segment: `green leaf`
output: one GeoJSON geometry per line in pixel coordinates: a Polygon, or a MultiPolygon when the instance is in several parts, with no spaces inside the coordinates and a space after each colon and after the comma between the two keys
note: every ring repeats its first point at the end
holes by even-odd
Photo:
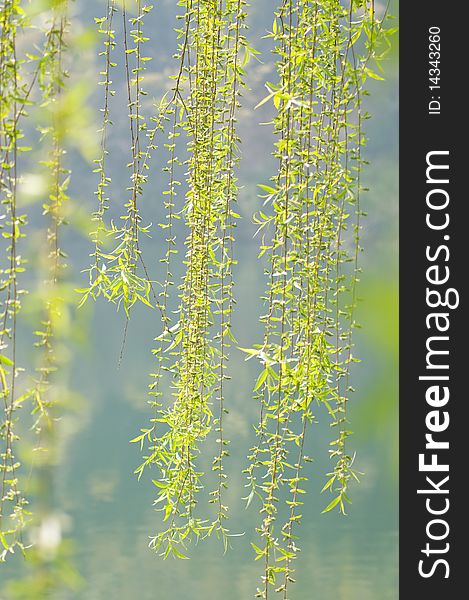
{"type": "Polygon", "coordinates": [[[268,369],[264,369],[258,378],[256,384],[254,388],[254,391],[257,391],[262,385],[266,379],[268,375],[268,369]]]}
{"type": "Polygon", "coordinates": [[[336,506],[338,505],[341,500],[341,497],[339,496],[335,497],[330,503],[322,512],[322,514],[326,513],[330,511],[336,506]]]}
{"type": "Polygon", "coordinates": [[[269,186],[262,184],[258,184],[258,187],[270,194],[275,194],[276,192],[277,191],[273,188],[269,186]]]}
{"type": "Polygon", "coordinates": [[[367,68],[366,69],[366,74],[373,79],[381,81],[384,81],[384,78],[372,71],[371,69],[367,68]]]}
{"type": "Polygon", "coordinates": [[[249,356],[245,359],[246,361],[251,359],[252,357],[257,356],[259,355],[261,351],[257,349],[244,348],[238,347],[239,350],[245,353],[249,354],[249,356]]]}
{"type": "Polygon", "coordinates": [[[188,557],[180,552],[174,545],[172,548],[172,552],[174,556],[182,560],[188,560],[188,557]]]}
{"type": "Polygon", "coordinates": [[[0,363],[1,363],[8,366],[12,366],[14,365],[13,361],[9,358],[3,355],[0,355],[0,363]]]}
{"type": "Polygon", "coordinates": [[[247,510],[249,507],[253,499],[255,494],[254,489],[252,489],[250,493],[246,499],[247,500],[245,509],[247,510]]]}

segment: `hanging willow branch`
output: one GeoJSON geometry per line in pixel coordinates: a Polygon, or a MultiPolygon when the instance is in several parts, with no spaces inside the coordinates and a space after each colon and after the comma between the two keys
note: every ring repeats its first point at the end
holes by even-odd
{"type": "Polygon", "coordinates": [[[112,60],[112,54],[116,47],[115,34],[113,27],[116,9],[114,0],[108,0],[106,13],[104,17],[95,19],[99,32],[104,38],[104,50],[99,54],[104,60],[104,65],[101,69],[100,74],[103,78],[99,83],[104,89],[104,97],[102,110],[103,118],[100,143],[100,157],[94,161],[97,166],[95,170],[99,177],[96,194],[97,200],[97,209],[92,218],[96,223],[96,228],[92,235],[92,240],[95,246],[94,256],[95,260],[94,269],[99,274],[101,258],[103,243],[108,232],[104,219],[106,212],[109,208],[109,199],[107,189],[112,180],[107,174],[107,160],[108,152],[107,147],[108,129],[111,124],[110,115],[110,102],[116,91],[111,88],[112,82],[112,69],[117,66],[112,60]]]}
{"type": "Polygon", "coordinates": [[[148,167],[145,160],[145,152],[141,146],[141,137],[147,127],[142,112],[142,99],[145,94],[143,87],[145,64],[151,59],[142,55],[142,45],[150,39],[143,35],[144,17],[152,10],[152,6],[143,4],[140,0],[124,0],[121,8],[117,8],[115,0],[109,0],[105,17],[96,20],[100,32],[104,37],[104,51],[100,54],[104,59],[101,84],[104,88],[103,122],[101,132],[101,155],[96,161],[99,178],[97,192],[98,206],[94,216],[97,225],[92,235],[95,247],[93,255],[94,261],[89,270],[90,286],[83,290],[83,303],[89,297],[96,298],[100,295],[123,306],[128,319],[131,307],[138,301],[150,306],[151,285],[140,248],[140,236],[148,233],[148,227],[142,225],[138,202],[142,192],[142,186],[146,179],[145,172],[148,167]],[[118,223],[105,223],[105,215],[110,201],[106,190],[111,182],[106,169],[108,127],[111,123],[110,116],[110,99],[116,93],[111,87],[111,71],[117,66],[114,60],[116,45],[114,25],[119,10],[122,14],[122,46],[131,156],[128,165],[130,172],[130,185],[127,189],[128,197],[118,223]],[[112,239],[113,247],[106,253],[103,248],[103,242],[108,237],[112,239]],[[136,16],[129,17],[128,6],[136,10],[136,16]]]}
{"type": "Polygon", "coordinates": [[[252,450],[248,469],[249,503],[256,494],[261,499],[263,520],[259,530],[261,544],[253,545],[257,558],[264,561],[263,583],[256,597],[267,599],[272,589],[286,600],[293,573],[292,563],[298,552],[293,527],[300,522],[305,480],[304,464],[312,460],[304,453],[307,432],[315,421],[315,405],[325,405],[336,433],[330,455],[335,464],[323,491],[330,490],[334,496],[324,513],[338,506],[345,515],[350,480],[359,478],[353,467],[353,457],[345,446],[349,435],[347,404],[352,389],[349,383],[350,368],[355,359],[352,353],[352,335],[359,269],[360,205],[363,134],[362,88],[367,78],[374,75],[367,65],[373,55],[380,24],[374,13],[373,3],[351,1],[344,5],[336,0],[284,0],[276,13],[271,36],[275,42],[279,82],[268,86],[269,94],[261,103],[272,100],[277,110],[274,125],[278,171],[271,184],[262,186],[266,207],[255,219],[263,236],[261,254],[269,256],[267,314],[261,318],[266,328],[263,343],[246,350],[249,358],[256,357],[263,366],[254,390],[261,404],[261,416],[257,430],[259,442],[252,450]],[[277,525],[281,501],[285,502],[287,516],[282,525],[277,525]]]}
{"type": "Polygon", "coordinates": [[[232,282],[234,209],[237,192],[235,170],[238,160],[238,141],[235,125],[240,92],[243,85],[242,49],[248,52],[244,36],[245,4],[244,0],[190,0],[179,3],[185,9],[179,34],[182,40],[178,51],[179,67],[171,97],[164,99],[150,138],[168,122],[170,126],[167,145],[169,185],[166,195],[167,220],[161,226],[166,235],[167,252],[162,262],[166,267],[165,281],[160,294],[164,331],[157,339],[155,380],[151,387],[156,415],[152,429],[145,429],[134,441],[149,445],[149,453],[137,471],[140,476],[148,465],[157,467],[158,477],[153,482],[159,490],[155,505],[163,511],[167,528],[151,539],[151,547],[165,555],[184,556],[181,552],[193,538],[205,537],[214,532],[227,544],[228,532],[225,526],[228,511],[223,499],[226,480],[224,465],[228,444],[223,432],[227,351],[232,340],[231,317],[233,305],[232,282]],[[216,508],[216,517],[206,520],[197,513],[197,496],[204,487],[204,474],[198,465],[203,446],[211,431],[216,433],[217,454],[211,467],[217,481],[209,500],[216,508]],[[176,253],[175,221],[182,214],[188,230],[186,241],[185,274],[175,296],[171,267],[176,253]],[[177,208],[178,173],[184,161],[178,158],[180,134],[188,138],[187,191],[184,204],[177,208]],[[162,390],[163,385],[172,389],[173,401],[169,402],[162,390]],[[170,308],[179,302],[176,324],[171,316],[170,308]],[[217,411],[213,408],[214,400],[218,403],[217,411]]]}
{"type": "Polygon", "coordinates": [[[45,277],[40,294],[43,307],[41,328],[35,332],[37,338],[36,345],[41,351],[40,363],[32,393],[34,404],[33,415],[35,415],[34,429],[38,435],[38,447],[46,451],[41,463],[50,464],[54,442],[58,400],[54,391],[53,376],[61,362],[57,354],[56,329],[65,309],[65,302],[61,288],[63,272],[66,268],[66,256],[60,245],[60,233],[65,221],[63,204],[68,200],[67,192],[70,172],[64,165],[65,147],[64,149],[65,123],[63,116],[62,94],[67,73],[63,64],[63,54],[66,49],[66,36],[68,24],[67,15],[68,4],[66,0],[54,7],[51,17],[52,21],[46,58],[38,78],[42,99],[41,106],[47,109],[49,123],[40,130],[44,143],[49,146],[49,159],[43,163],[48,173],[48,198],[43,204],[43,214],[47,220],[44,243],[45,253],[45,277]]]}
{"type": "Polygon", "coordinates": [[[24,509],[26,502],[19,487],[18,470],[20,465],[16,456],[15,443],[18,439],[15,429],[15,414],[23,400],[17,397],[15,386],[17,371],[16,332],[17,316],[20,309],[20,297],[22,293],[18,285],[18,276],[22,269],[17,247],[24,221],[17,213],[17,188],[18,182],[17,163],[21,134],[19,121],[27,96],[26,86],[21,80],[19,70],[21,66],[17,60],[17,40],[19,32],[26,24],[16,1],[10,1],[0,4],[1,31],[0,38],[0,109],[1,167],[2,235],[8,240],[6,265],[0,269],[1,281],[0,287],[2,296],[0,343],[0,368],[1,392],[4,410],[0,428],[2,443],[0,471],[1,482],[0,515],[0,531],[3,548],[0,559],[4,560],[7,550],[14,551],[16,547],[23,548],[22,533],[25,523],[24,509]]]}
{"type": "MultiPolygon", "coordinates": [[[[63,75],[61,58],[64,45],[65,16],[63,12],[67,2],[58,2],[51,11],[42,54],[38,56],[31,54],[19,57],[17,38],[31,26],[18,1],[4,2],[0,11],[2,20],[0,84],[1,90],[1,191],[5,225],[3,236],[7,241],[8,267],[1,270],[1,289],[4,296],[2,311],[0,374],[4,412],[0,432],[4,446],[1,457],[0,539],[3,549],[0,555],[1,560],[17,549],[24,550],[22,533],[27,521],[25,508],[28,503],[19,485],[26,483],[19,476],[21,465],[15,453],[15,443],[19,438],[15,428],[18,420],[18,412],[26,400],[31,399],[36,431],[41,432],[45,421],[51,426],[50,409],[53,403],[45,397],[49,386],[49,375],[53,369],[50,358],[52,350],[53,291],[45,306],[46,320],[38,344],[44,347],[46,359],[36,384],[18,393],[18,376],[23,370],[17,363],[17,322],[24,290],[20,289],[18,280],[25,267],[18,248],[24,234],[22,230],[26,224],[26,216],[18,214],[17,206],[19,173],[18,160],[20,153],[29,149],[19,145],[23,135],[20,122],[27,116],[26,107],[37,105],[44,107],[54,104],[63,82],[63,75]],[[36,86],[40,91],[40,101],[35,93],[36,86]]],[[[51,291],[57,280],[61,253],[58,246],[58,228],[61,223],[60,207],[65,196],[66,184],[61,166],[60,119],[56,114],[55,122],[40,133],[52,136],[52,159],[45,164],[50,170],[51,183],[49,201],[44,204],[44,211],[52,215],[52,223],[47,233],[49,248],[51,291]]]]}

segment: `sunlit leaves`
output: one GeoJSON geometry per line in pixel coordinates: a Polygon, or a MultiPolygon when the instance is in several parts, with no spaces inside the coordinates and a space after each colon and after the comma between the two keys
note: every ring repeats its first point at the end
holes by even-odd
{"type": "Polygon", "coordinates": [[[369,66],[381,25],[366,1],[354,6],[333,1],[283,0],[275,15],[271,32],[277,58],[278,82],[266,84],[267,93],[257,106],[272,102],[274,109],[275,155],[279,164],[278,172],[268,185],[260,185],[265,206],[254,218],[262,237],[259,256],[268,256],[265,330],[263,342],[250,349],[243,349],[249,359],[259,360],[262,369],[253,390],[261,405],[257,444],[251,451],[247,472],[250,503],[256,495],[261,499],[262,522],[258,530],[262,544],[255,546],[256,560],[263,558],[264,574],[256,597],[267,598],[271,589],[286,599],[293,572],[292,563],[298,551],[293,528],[300,522],[307,478],[303,465],[311,460],[304,454],[306,434],[320,412],[329,415],[336,438],[331,444],[330,455],[335,467],[322,491],[334,494],[323,512],[338,508],[345,514],[345,504],[350,501],[347,492],[350,480],[358,478],[345,445],[350,432],[347,426],[347,404],[351,390],[349,375],[352,358],[353,313],[356,302],[355,288],[359,271],[360,205],[363,134],[362,87],[368,77],[378,78],[369,66]],[[288,517],[282,525],[277,523],[280,502],[287,506],[288,517]]]}
{"type": "Polygon", "coordinates": [[[103,36],[104,49],[100,54],[103,63],[100,84],[104,90],[100,151],[94,171],[99,177],[96,193],[98,205],[93,217],[96,227],[92,234],[94,249],[92,256],[94,260],[88,271],[90,284],[83,294],[82,301],[101,296],[123,308],[128,319],[133,305],[138,301],[153,307],[154,294],[140,247],[141,236],[149,234],[149,227],[142,224],[139,203],[147,177],[148,147],[145,151],[145,134],[147,127],[142,110],[142,99],[146,93],[143,86],[146,65],[151,58],[143,55],[143,45],[150,40],[143,32],[144,20],[153,7],[138,0],[136,2],[108,0],[106,7],[106,15],[95,20],[99,33],[103,36]],[[130,184],[126,190],[127,200],[118,209],[123,211],[118,222],[107,221],[107,212],[112,201],[109,195],[111,182],[107,168],[109,127],[111,123],[111,99],[115,94],[112,82],[113,73],[116,69],[116,28],[120,25],[123,47],[122,68],[125,74],[129,130],[130,159],[128,165],[130,172],[130,184]],[[106,242],[110,247],[109,251],[104,250],[106,242]]]}
{"type": "Polygon", "coordinates": [[[176,31],[179,41],[173,88],[156,107],[157,112],[147,133],[148,143],[144,161],[149,160],[159,138],[168,158],[164,169],[169,183],[163,195],[166,220],[159,224],[165,237],[166,253],[161,260],[165,273],[157,293],[164,331],[156,337],[154,380],[150,387],[155,414],[152,429],[135,438],[145,449],[144,461],[136,471],[140,478],[149,465],[157,468],[155,509],[161,511],[166,528],[151,539],[151,547],[164,556],[176,556],[193,541],[215,533],[227,548],[229,535],[226,523],[228,509],[223,498],[227,483],[224,462],[229,453],[229,444],[224,435],[226,371],[228,349],[234,340],[231,330],[231,316],[233,305],[232,251],[237,190],[238,139],[235,126],[243,80],[243,63],[254,53],[248,48],[244,36],[245,0],[211,0],[189,1],[181,0],[180,28],[176,31]],[[211,463],[212,478],[217,485],[209,494],[210,519],[199,517],[198,497],[208,477],[198,467],[209,437],[218,449],[211,463]],[[183,234],[185,241],[182,280],[178,286],[173,279],[177,251],[176,236],[183,234]]]}

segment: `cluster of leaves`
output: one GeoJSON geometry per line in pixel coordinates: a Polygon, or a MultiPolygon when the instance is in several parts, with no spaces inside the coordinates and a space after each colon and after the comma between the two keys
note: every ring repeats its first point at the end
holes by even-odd
{"type": "Polygon", "coordinates": [[[160,225],[166,235],[165,278],[158,300],[161,309],[163,329],[154,352],[157,362],[151,392],[156,413],[152,427],[145,429],[135,440],[148,450],[138,470],[139,477],[150,464],[157,468],[158,476],[153,482],[158,489],[155,505],[163,511],[167,527],[151,539],[151,547],[164,555],[184,556],[183,550],[192,539],[216,533],[226,545],[229,534],[225,526],[228,511],[223,499],[226,480],[223,462],[228,453],[228,440],[224,437],[225,391],[227,351],[234,339],[231,332],[231,315],[233,307],[233,230],[237,216],[234,210],[237,192],[236,166],[238,161],[238,139],[235,126],[240,94],[243,86],[244,58],[249,52],[243,32],[245,25],[245,2],[241,0],[182,0],[181,28],[177,32],[181,40],[177,56],[179,67],[171,94],[163,99],[150,136],[152,140],[156,131],[168,129],[165,146],[168,153],[167,171],[170,184],[165,193],[166,221],[160,225]],[[206,520],[196,514],[197,496],[204,486],[203,474],[197,464],[203,443],[211,432],[215,433],[218,450],[211,466],[218,482],[208,501],[216,507],[216,517],[206,520]],[[182,217],[186,228],[184,274],[180,285],[175,287],[172,274],[174,256],[177,252],[175,220],[182,217]],[[183,202],[178,203],[179,172],[186,170],[186,194],[183,202]],[[172,401],[163,400],[162,386],[171,389],[172,401]],[[179,137],[186,141],[186,149],[182,148],[179,137]],[[178,305],[175,315],[169,308],[178,305]],[[189,158],[179,158],[185,150],[189,158]]]}
{"type": "Polygon", "coordinates": [[[18,276],[23,269],[21,259],[18,255],[17,247],[25,217],[17,215],[17,161],[21,136],[19,120],[21,113],[28,100],[28,89],[26,84],[20,82],[18,75],[19,66],[16,58],[18,30],[25,26],[24,16],[21,12],[19,2],[7,1],[1,4],[0,71],[1,167],[2,235],[8,242],[4,264],[0,272],[1,278],[2,305],[0,317],[2,322],[0,335],[1,351],[0,377],[2,386],[1,391],[4,409],[0,432],[2,443],[0,474],[2,479],[0,505],[0,530],[4,556],[6,551],[22,545],[21,534],[25,519],[24,515],[26,502],[19,488],[17,472],[20,465],[16,457],[15,443],[17,438],[14,428],[15,412],[21,405],[22,399],[16,397],[15,382],[17,368],[16,359],[16,323],[22,292],[18,287],[18,276]]]}
{"type": "Polygon", "coordinates": [[[264,573],[257,597],[267,599],[271,590],[288,599],[289,584],[294,581],[292,563],[298,552],[294,528],[300,521],[307,477],[303,466],[312,459],[305,455],[305,436],[316,418],[317,405],[326,407],[336,434],[329,454],[335,463],[323,491],[329,490],[334,495],[324,512],[338,506],[344,515],[350,481],[358,478],[346,443],[350,433],[347,418],[347,405],[352,389],[349,378],[351,364],[355,361],[352,351],[352,334],[354,327],[355,289],[359,274],[360,203],[363,135],[362,122],[367,117],[362,108],[363,87],[368,77],[378,77],[368,65],[375,57],[376,39],[382,27],[371,2],[338,2],[334,0],[283,0],[275,15],[271,34],[277,56],[278,82],[266,85],[269,93],[261,103],[272,101],[277,111],[273,124],[277,138],[275,155],[280,166],[270,185],[260,186],[264,192],[264,209],[255,217],[262,240],[260,255],[268,256],[267,313],[261,318],[266,327],[263,342],[244,352],[260,361],[262,369],[254,389],[261,406],[257,445],[250,452],[248,472],[249,502],[257,495],[262,503],[259,545],[253,545],[257,558],[264,562],[264,573]],[[282,524],[278,524],[282,504],[287,515],[282,524]]]}
{"type": "Polygon", "coordinates": [[[143,87],[145,64],[151,59],[142,55],[143,45],[149,38],[143,35],[144,17],[154,8],[137,0],[131,2],[125,0],[120,4],[114,0],[109,0],[105,17],[95,19],[99,30],[104,40],[104,51],[100,54],[104,59],[104,67],[101,72],[102,79],[100,83],[104,88],[103,121],[101,132],[101,151],[95,171],[100,176],[96,192],[98,203],[97,209],[93,217],[97,227],[92,235],[94,243],[93,263],[89,270],[90,287],[83,289],[83,303],[89,297],[96,299],[100,294],[108,300],[123,306],[127,317],[134,302],[142,302],[150,306],[150,295],[152,288],[140,249],[140,236],[148,233],[148,226],[143,226],[138,204],[147,176],[149,154],[153,146],[150,139],[149,148],[145,147],[142,138],[148,128],[142,112],[142,99],[145,94],[143,87]],[[106,159],[108,154],[107,146],[108,128],[110,124],[110,100],[115,94],[112,84],[112,72],[117,66],[115,55],[119,48],[114,27],[120,12],[122,17],[122,51],[125,76],[130,142],[130,184],[126,191],[129,197],[123,203],[123,210],[118,223],[106,220],[106,212],[110,205],[108,190],[111,180],[107,173],[106,159]],[[136,15],[129,17],[127,4],[136,9],[136,15]],[[111,239],[112,247],[108,251],[105,245],[107,239],[111,239]]]}
{"type": "Polygon", "coordinates": [[[30,517],[24,492],[26,482],[17,453],[20,408],[27,402],[33,415],[33,428],[36,433],[35,450],[45,447],[54,423],[52,412],[55,403],[50,393],[50,377],[55,368],[54,345],[54,324],[60,317],[60,301],[57,290],[63,254],[59,246],[59,229],[63,222],[62,205],[66,198],[67,174],[62,165],[62,119],[58,112],[59,98],[65,75],[62,63],[62,53],[65,47],[66,13],[66,1],[54,2],[39,15],[29,16],[19,0],[11,0],[0,3],[0,14],[2,31],[0,39],[0,99],[1,176],[0,185],[5,261],[0,271],[2,296],[0,344],[0,367],[1,393],[4,409],[0,424],[0,437],[3,446],[0,457],[1,494],[0,503],[0,523],[1,561],[17,549],[24,550],[23,530],[30,517]],[[25,293],[20,280],[27,265],[21,254],[27,221],[26,216],[18,213],[18,190],[20,179],[20,154],[31,149],[22,145],[24,122],[32,110],[39,107],[45,117],[39,128],[44,148],[50,148],[49,157],[43,164],[48,174],[48,197],[43,204],[43,213],[48,219],[48,225],[43,229],[46,267],[47,291],[42,297],[43,317],[41,331],[35,331],[42,358],[36,373],[25,373],[18,363],[17,338],[18,318],[21,308],[21,298],[25,293]],[[39,54],[24,51],[24,41],[34,31],[43,35],[43,45],[39,54]]]}

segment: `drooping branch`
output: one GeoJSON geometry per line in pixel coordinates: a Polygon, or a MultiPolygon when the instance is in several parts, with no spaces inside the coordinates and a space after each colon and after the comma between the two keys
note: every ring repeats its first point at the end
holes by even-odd
{"type": "Polygon", "coordinates": [[[169,153],[168,168],[169,188],[166,194],[167,221],[161,225],[166,233],[167,252],[163,262],[166,266],[166,276],[162,291],[163,327],[155,353],[159,364],[152,389],[156,411],[155,424],[135,440],[148,445],[150,452],[137,472],[141,475],[146,465],[155,464],[160,474],[155,483],[160,490],[155,504],[163,506],[169,526],[152,540],[152,547],[166,555],[179,553],[178,547],[185,547],[193,537],[207,536],[214,532],[227,543],[228,532],[225,526],[227,510],[222,497],[226,482],[224,466],[228,443],[224,435],[225,393],[227,350],[232,341],[231,316],[233,306],[232,247],[237,189],[235,169],[238,161],[236,116],[244,75],[239,54],[246,44],[244,36],[245,4],[243,0],[206,0],[183,2],[185,10],[179,50],[179,66],[172,95],[163,107],[172,122],[167,146],[169,153]],[[182,133],[187,138],[187,190],[184,203],[176,213],[182,212],[187,229],[185,271],[177,296],[173,295],[172,266],[176,252],[174,225],[177,181],[176,174],[182,162],[176,155],[181,149],[177,139],[182,133]],[[216,517],[210,522],[196,516],[198,494],[204,486],[204,475],[197,466],[198,456],[211,431],[216,433],[218,451],[211,467],[218,481],[210,496],[210,501],[216,508],[216,517]],[[161,389],[168,381],[173,390],[174,402],[168,402],[161,389]],[[176,324],[169,316],[168,306],[178,304],[176,324]],[[216,400],[218,404],[217,415],[212,407],[216,400]]]}
{"type": "Polygon", "coordinates": [[[249,503],[256,494],[261,499],[263,520],[259,530],[261,544],[253,546],[258,557],[264,560],[264,575],[256,596],[267,599],[271,590],[280,593],[286,600],[293,572],[292,563],[298,551],[293,529],[300,522],[306,476],[303,465],[311,459],[305,454],[307,433],[316,419],[316,406],[324,406],[337,433],[329,455],[336,463],[323,490],[330,490],[335,495],[324,512],[338,506],[344,514],[350,480],[358,477],[345,442],[350,435],[347,416],[347,403],[352,389],[349,382],[352,351],[353,312],[356,301],[355,287],[358,275],[361,151],[364,140],[362,133],[362,87],[371,72],[367,65],[373,53],[372,34],[380,25],[370,5],[310,0],[284,0],[277,12],[271,36],[276,44],[278,83],[268,84],[269,94],[264,101],[273,100],[277,113],[274,119],[274,131],[277,136],[276,151],[279,167],[271,185],[263,186],[266,209],[255,218],[263,237],[261,254],[268,254],[267,314],[263,317],[265,332],[263,343],[247,350],[249,357],[256,356],[263,366],[255,390],[261,406],[257,445],[252,449],[248,469],[249,503]],[[288,516],[282,525],[277,525],[280,507],[285,501],[288,516]]]}
{"type": "Polygon", "coordinates": [[[62,53],[65,46],[64,35],[66,2],[57,2],[54,8],[45,11],[44,45],[40,55],[19,53],[17,41],[31,25],[17,1],[4,2],[1,9],[2,27],[0,55],[1,119],[1,185],[2,205],[6,211],[4,217],[6,228],[2,236],[9,242],[6,248],[8,267],[1,269],[3,301],[1,315],[1,342],[0,374],[4,412],[0,431],[3,444],[0,469],[1,476],[0,531],[3,548],[1,560],[18,548],[24,551],[23,530],[27,521],[25,514],[26,499],[24,490],[27,477],[16,455],[15,446],[19,439],[16,427],[21,415],[20,410],[27,400],[31,401],[35,421],[34,429],[39,433],[52,425],[50,410],[53,403],[47,396],[49,385],[49,376],[55,367],[51,363],[53,352],[53,321],[56,317],[54,300],[56,284],[59,276],[61,256],[58,233],[62,220],[60,208],[64,199],[67,182],[62,166],[61,123],[60,115],[54,113],[58,95],[63,85],[62,53]],[[54,115],[50,124],[41,129],[41,135],[50,138],[50,160],[44,163],[49,172],[49,198],[44,203],[44,212],[50,216],[50,224],[45,232],[49,270],[47,276],[50,294],[44,299],[44,319],[38,342],[44,349],[44,360],[35,382],[31,386],[23,375],[21,387],[18,382],[19,376],[24,370],[18,363],[17,336],[18,320],[21,308],[21,297],[25,292],[20,286],[20,278],[25,270],[25,261],[21,255],[21,243],[25,235],[23,231],[27,216],[18,214],[18,186],[20,179],[20,153],[29,149],[19,142],[24,136],[23,123],[28,116],[26,110],[38,106],[54,115]]]}
{"type": "Polygon", "coordinates": [[[152,6],[144,4],[139,0],[132,2],[125,0],[120,8],[114,0],[107,2],[106,16],[95,20],[100,32],[104,37],[104,51],[100,53],[104,63],[101,73],[104,96],[102,112],[101,149],[95,171],[99,177],[96,193],[98,204],[94,217],[96,228],[92,235],[94,244],[93,263],[89,269],[89,287],[84,289],[82,303],[90,297],[95,299],[102,295],[108,300],[123,306],[127,320],[134,302],[142,302],[150,306],[151,285],[140,247],[140,236],[148,233],[148,227],[143,225],[139,207],[139,203],[146,177],[148,150],[143,149],[141,140],[147,127],[142,110],[142,97],[146,94],[143,88],[145,65],[150,58],[143,55],[143,44],[149,40],[143,34],[144,18],[152,11],[152,6]],[[120,206],[109,198],[108,191],[111,182],[107,169],[108,150],[107,145],[108,129],[111,122],[110,100],[115,94],[111,78],[117,66],[115,57],[118,45],[114,28],[120,11],[122,25],[120,33],[122,63],[129,128],[130,152],[130,184],[126,191],[128,195],[122,211],[120,206]],[[106,212],[113,203],[121,213],[116,221],[106,221],[106,212]],[[110,250],[103,249],[105,239],[111,239],[112,246],[110,250]],[[131,16],[128,7],[131,3],[136,10],[136,16],[131,16]]]}

